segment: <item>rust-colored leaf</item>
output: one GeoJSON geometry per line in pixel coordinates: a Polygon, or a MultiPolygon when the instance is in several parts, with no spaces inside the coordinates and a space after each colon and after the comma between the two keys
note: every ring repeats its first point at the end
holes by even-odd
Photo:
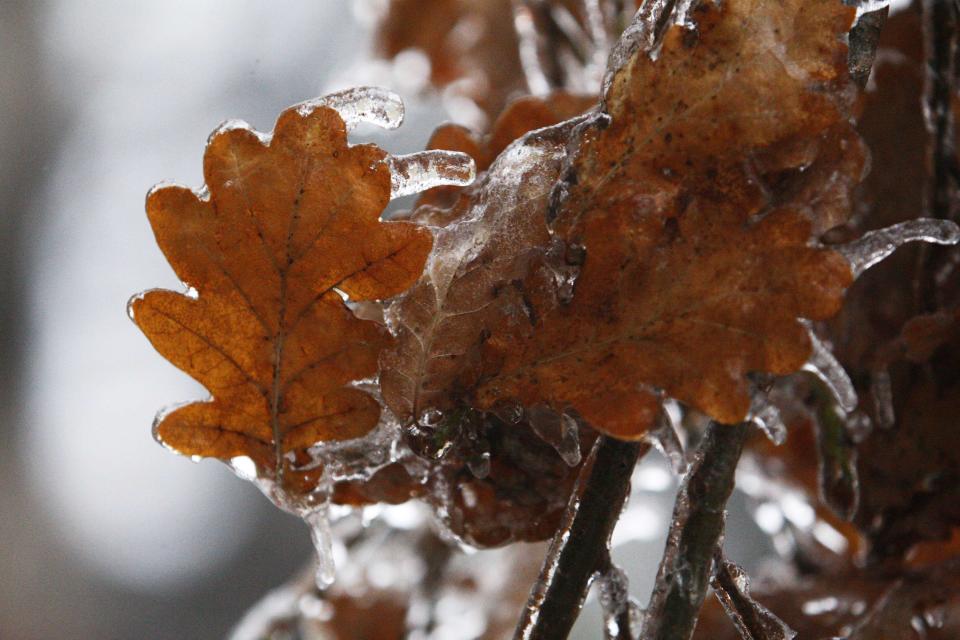
{"type": "Polygon", "coordinates": [[[250,457],[267,477],[281,478],[287,456],[322,441],[356,438],[376,427],[381,410],[377,400],[350,383],[376,375],[378,356],[391,339],[381,324],[357,318],[343,302],[387,298],[404,290],[418,278],[432,242],[428,231],[405,222],[381,223],[379,216],[391,197],[391,177],[384,152],[373,145],[348,146],[345,123],[337,111],[320,102],[290,108],[279,116],[272,139],[240,125],[224,125],[211,136],[203,159],[206,191],[198,193],[177,185],[155,188],[147,198],[147,213],[159,245],[178,276],[195,291],[195,295],[156,290],[139,295],[130,304],[134,320],[164,357],[202,383],[214,397],[160,414],[154,430],[159,441],[185,455],[221,458],[250,457]]]}
{"type": "Polygon", "coordinates": [[[670,26],[655,60],[640,46],[614,75],[605,97],[610,127],[586,133],[568,179],[569,194],[558,211],[553,230],[570,247],[584,247],[586,256],[571,303],[543,309],[531,304],[530,322],[498,328],[485,343],[485,370],[475,398],[482,408],[512,397],[527,405],[544,401],[560,412],[572,406],[597,429],[619,437],[638,438],[651,426],[659,409],[660,389],[726,423],[741,421],[751,405],[747,372],[789,373],[798,370],[811,355],[811,343],[798,318],[823,319],[835,314],[853,277],[844,257],[810,244],[814,234],[848,215],[848,192],[861,178],[864,152],[848,122],[853,90],[847,70],[846,36],[854,11],[832,0],[778,2],[734,0],[719,5],[705,1],[692,11],[693,26],[670,26]],[[827,161],[835,170],[807,170],[827,161]],[[811,200],[813,192],[834,195],[811,200]]]}

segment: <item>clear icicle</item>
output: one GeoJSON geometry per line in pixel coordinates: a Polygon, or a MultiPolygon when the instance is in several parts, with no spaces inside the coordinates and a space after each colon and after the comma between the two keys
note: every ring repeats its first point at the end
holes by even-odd
{"type": "Polygon", "coordinates": [[[744,640],[793,640],[798,634],[768,609],[752,598],[749,592],[749,576],[737,565],[720,557],[717,563],[717,568],[711,584],[719,601],[744,640]]]}
{"type": "Polygon", "coordinates": [[[892,384],[889,371],[885,368],[880,368],[872,372],[871,377],[871,392],[873,399],[875,412],[877,423],[881,428],[886,429],[893,427],[895,420],[895,413],[893,402],[892,384]]]}
{"type": "Polygon", "coordinates": [[[514,28],[519,40],[519,55],[522,68],[531,94],[538,95],[546,95],[551,89],[551,85],[540,62],[538,39],[539,38],[531,10],[522,0],[513,0],[514,28]]]}
{"type": "Polygon", "coordinates": [[[747,418],[760,428],[772,443],[779,446],[785,443],[787,438],[787,428],[782,419],[778,409],[769,399],[766,393],[759,392],[754,393],[749,414],[747,418]]]}
{"type": "Polygon", "coordinates": [[[664,456],[670,464],[671,468],[676,475],[681,476],[687,471],[688,466],[683,446],[669,412],[662,407],[657,417],[654,428],[647,433],[646,437],[664,456]]]}
{"type": "Polygon", "coordinates": [[[304,520],[310,528],[311,536],[317,555],[316,578],[317,587],[322,590],[330,586],[335,581],[335,568],[333,550],[333,536],[330,524],[327,504],[302,515],[304,520]]]}
{"type": "Polygon", "coordinates": [[[575,419],[571,416],[567,414],[561,414],[561,432],[560,445],[556,449],[563,460],[567,465],[572,467],[578,465],[582,459],[582,455],[580,447],[579,428],[575,419]]]}
{"type": "Polygon", "coordinates": [[[910,242],[925,242],[946,245],[952,245],[960,241],[960,227],[951,221],[927,218],[920,218],[866,233],[861,238],[847,244],[830,247],[845,257],[849,263],[855,278],[890,255],[899,247],[910,242]]]}
{"type": "Polygon", "coordinates": [[[847,414],[857,409],[858,397],[849,376],[826,345],[816,336],[811,327],[807,323],[807,330],[810,338],[813,351],[807,363],[803,366],[803,370],[813,373],[827,385],[839,406],[847,414]]]}
{"type": "Polygon", "coordinates": [[[296,107],[301,115],[306,116],[319,107],[328,107],[336,110],[344,121],[348,132],[362,123],[369,123],[385,129],[396,129],[402,124],[404,117],[404,106],[401,98],[394,92],[378,87],[356,87],[301,103],[296,107]]]}
{"type": "Polygon", "coordinates": [[[395,198],[421,192],[431,188],[445,185],[464,186],[471,184],[477,175],[474,161],[469,155],[459,152],[439,150],[429,150],[413,154],[388,157],[387,163],[391,171],[391,198],[395,198]]]}

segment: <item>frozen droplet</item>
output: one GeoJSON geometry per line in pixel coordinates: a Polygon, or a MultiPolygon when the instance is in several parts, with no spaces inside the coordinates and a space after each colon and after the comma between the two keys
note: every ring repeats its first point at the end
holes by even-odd
{"type": "Polygon", "coordinates": [[[468,460],[467,465],[471,473],[478,479],[483,479],[489,476],[491,468],[491,456],[490,452],[483,452],[482,454],[472,457],[468,460]]]}
{"type": "Polygon", "coordinates": [[[874,231],[867,232],[859,239],[844,245],[830,247],[845,257],[850,264],[854,279],[866,270],[885,259],[901,246],[909,242],[925,242],[946,245],[952,245],[960,241],[960,227],[951,221],[927,218],[919,218],[874,231]]]}
{"type": "Polygon", "coordinates": [[[258,473],[256,464],[249,456],[237,456],[230,459],[229,466],[237,476],[244,480],[253,481],[257,478],[258,473]]]}
{"type": "Polygon", "coordinates": [[[858,402],[857,394],[848,375],[829,349],[816,335],[808,323],[807,328],[812,348],[812,353],[807,363],[803,366],[803,370],[812,373],[822,380],[828,388],[840,407],[845,413],[849,413],[856,409],[858,402]]]}
{"type": "Polygon", "coordinates": [[[767,394],[757,391],[753,396],[750,410],[747,419],[753,422],[757,427],[761,429],[770,441],[779,446],[785,443],[787,438],[787,428],[781,418],[779,410],[769,399],[767,394]]]}
{"type": "Polygon", "coordinates": [[[646,434],[647,440],[660,451],[668,461],[674,473],[679,476],[686,473],[688,466],[683,446],[669,412],[662,408],[659,412],[653,429],[646,434]]]}
{"type": "Polygon", "coordinates": [[[404,106],[401,98],[394,92],[377,87],[356,87],[301,103],[295,106],[301,116],[307,116],[319,107],[327,107],[336,110],[344,121],[348,132],[362,123],[368,123],[387,129],[396,129],[402,124],[404,117],[404,106]]]}
{"type": "Polygon", "coordinates": [[[328,507],[324,505],[303,515],[304,520],[310,528],[311,537],[317,555],[316,578],[317,587],[322,590],[330,586],[335,581],[335,568],[333,546],[333,537],[329,520],[328,507]]]}
{"type": "Polygon", "coordinates": [[[475,162],[469,155],[459,152],[440,150],[429,150],[407,155],[387,157],[387,163],[391,171],[391,199],[413,194],[443,185],[466,186],[474,181],[476,173],[475,162]]]}
{"type": "Polygon", "coordinates": [[[889,371],[885,368],[873,370],[871,377],[871,393],[873,397],[876,418],[879,426],[884,429],[888,429],[894,426],[895,420],[895,413],[893,402],[892,384],[889,371]]]}
{"type": "Polygon", "coordinates": [[[522,404],[513,400],[507,400],[497,403],[490,411],[499,419],[508,424],[517,424],[524,418],[524,410],[522,404]]]}

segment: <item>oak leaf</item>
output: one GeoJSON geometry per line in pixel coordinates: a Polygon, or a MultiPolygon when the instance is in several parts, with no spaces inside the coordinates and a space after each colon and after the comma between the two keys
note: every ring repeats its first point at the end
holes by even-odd
{"type": "MultiPolygon", "coordinates": [[[[846,36],[855,12],[832,0],[778,2],[734,0],[698,3],[686,24],[667,27],[655,57],[642,45],[621,44],[623,64],[614,70],[604,100],[610,127],[586,132],[566,181],[569,192],[556,214],[553,232],[570,246],[584,246],[586,256],[571,303],[532,313],[535,323],[502,328],[485,341],[485,369],[475,400],[483,408],[513,397],[526,405],[545,402],[560,412],[572,407],[595,428],[618,437],[640,438],[655,421],[662,391],[726,423],[742,421],[750,406],[749,372],[790,373],[804,365],[813,349],[799,318],[824,319],[836,313],[853,273],[842,255],[810,244],[826,216],[832,224],[845,213],[828,206],[828,214],[798,194],[827,191],[824,179],[846,193],[861,179],[864,153],[848,123],[854,94],[847,69],[846,36]],[[836,171],[804,171],[832,149],[826,141],[837,136],[847,141],[836,171]]],[[[644,31],[628,30],[628,41],[644,31]]]]}
{"type": "Polygon", "coordinates": [[[379,352],[392,341],[386,329],[377,323],[357,318],[344,302],[386,298],[400,293],[418,278],[432,242],[428,231],[405,222],[381,222],[379,216],[391,197],[391,173],[385,152],[372,145],[348,146],[345,119],[322,100],[290,108],[279,116],[272,137],[259,134],[242,124],[225,124],[211,136],[204,155],[205,191],[195,192],[180,186],[160,186],[149,193],[146,210],[159,245],[179,278],[193,289],[192,295],[160,290],[149,291],[131,300],[131,316],[163,356],[204,385],[213,397],[207,401],[190,403],[158,415],[154,434],[165,445],[185,455],[221,458],[250,457],[265,476],[280,480],[291,461],[317,442],[358,438],[377,426],[381,410],[377,400],[351,383],[376,375],[379,352]]]}

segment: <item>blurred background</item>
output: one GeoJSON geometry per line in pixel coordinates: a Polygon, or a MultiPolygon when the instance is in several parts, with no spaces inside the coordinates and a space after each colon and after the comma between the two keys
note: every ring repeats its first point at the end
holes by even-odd
{"type": "MultiPolygon", "coordinates": [[[[0,439],[0,638],[6,640],[118,638],[222,638],[258,598],[301,568],[312,552],[306,526],[274,508],[257,490],[211,460],[197,464],[164,451],[149,435],[154,413],[163,405],[205,396],[203,390],[157,355],[125,314],[128,296],[150,287],[181,288],[152,239],[142,206],[148,188],[165,179],[199,187],[204,140],[223,119],[241,118],[266,131],[283,107],[346,86],[378,83],[399,92],[407,100],[407,123],[387,139],[360,129],[358,139],[373,139],[393,153],[420,150],[436,123],[472,113],[447,113],[442,102],[425,90],[430,65],[423,56],[405,55],[393,62],[371,61],[372,24],[379,2],[355,0],[185,0],[161,2],[106,0],[0,0],[0,439]]],[[[615,557],[630,573],[635,597],[646,601],[662,550],[675,485],[661,458],[649,461],[635,496],[640,515],[621,525],[615,557]]],[[[739,497],[730,503],[738,534],[726,540],[730,556],[751,568],[770,550],[739,497]]],[[[579,638],[599,638],[601,614],[592,602],[578,627],[579,638]]]]}

